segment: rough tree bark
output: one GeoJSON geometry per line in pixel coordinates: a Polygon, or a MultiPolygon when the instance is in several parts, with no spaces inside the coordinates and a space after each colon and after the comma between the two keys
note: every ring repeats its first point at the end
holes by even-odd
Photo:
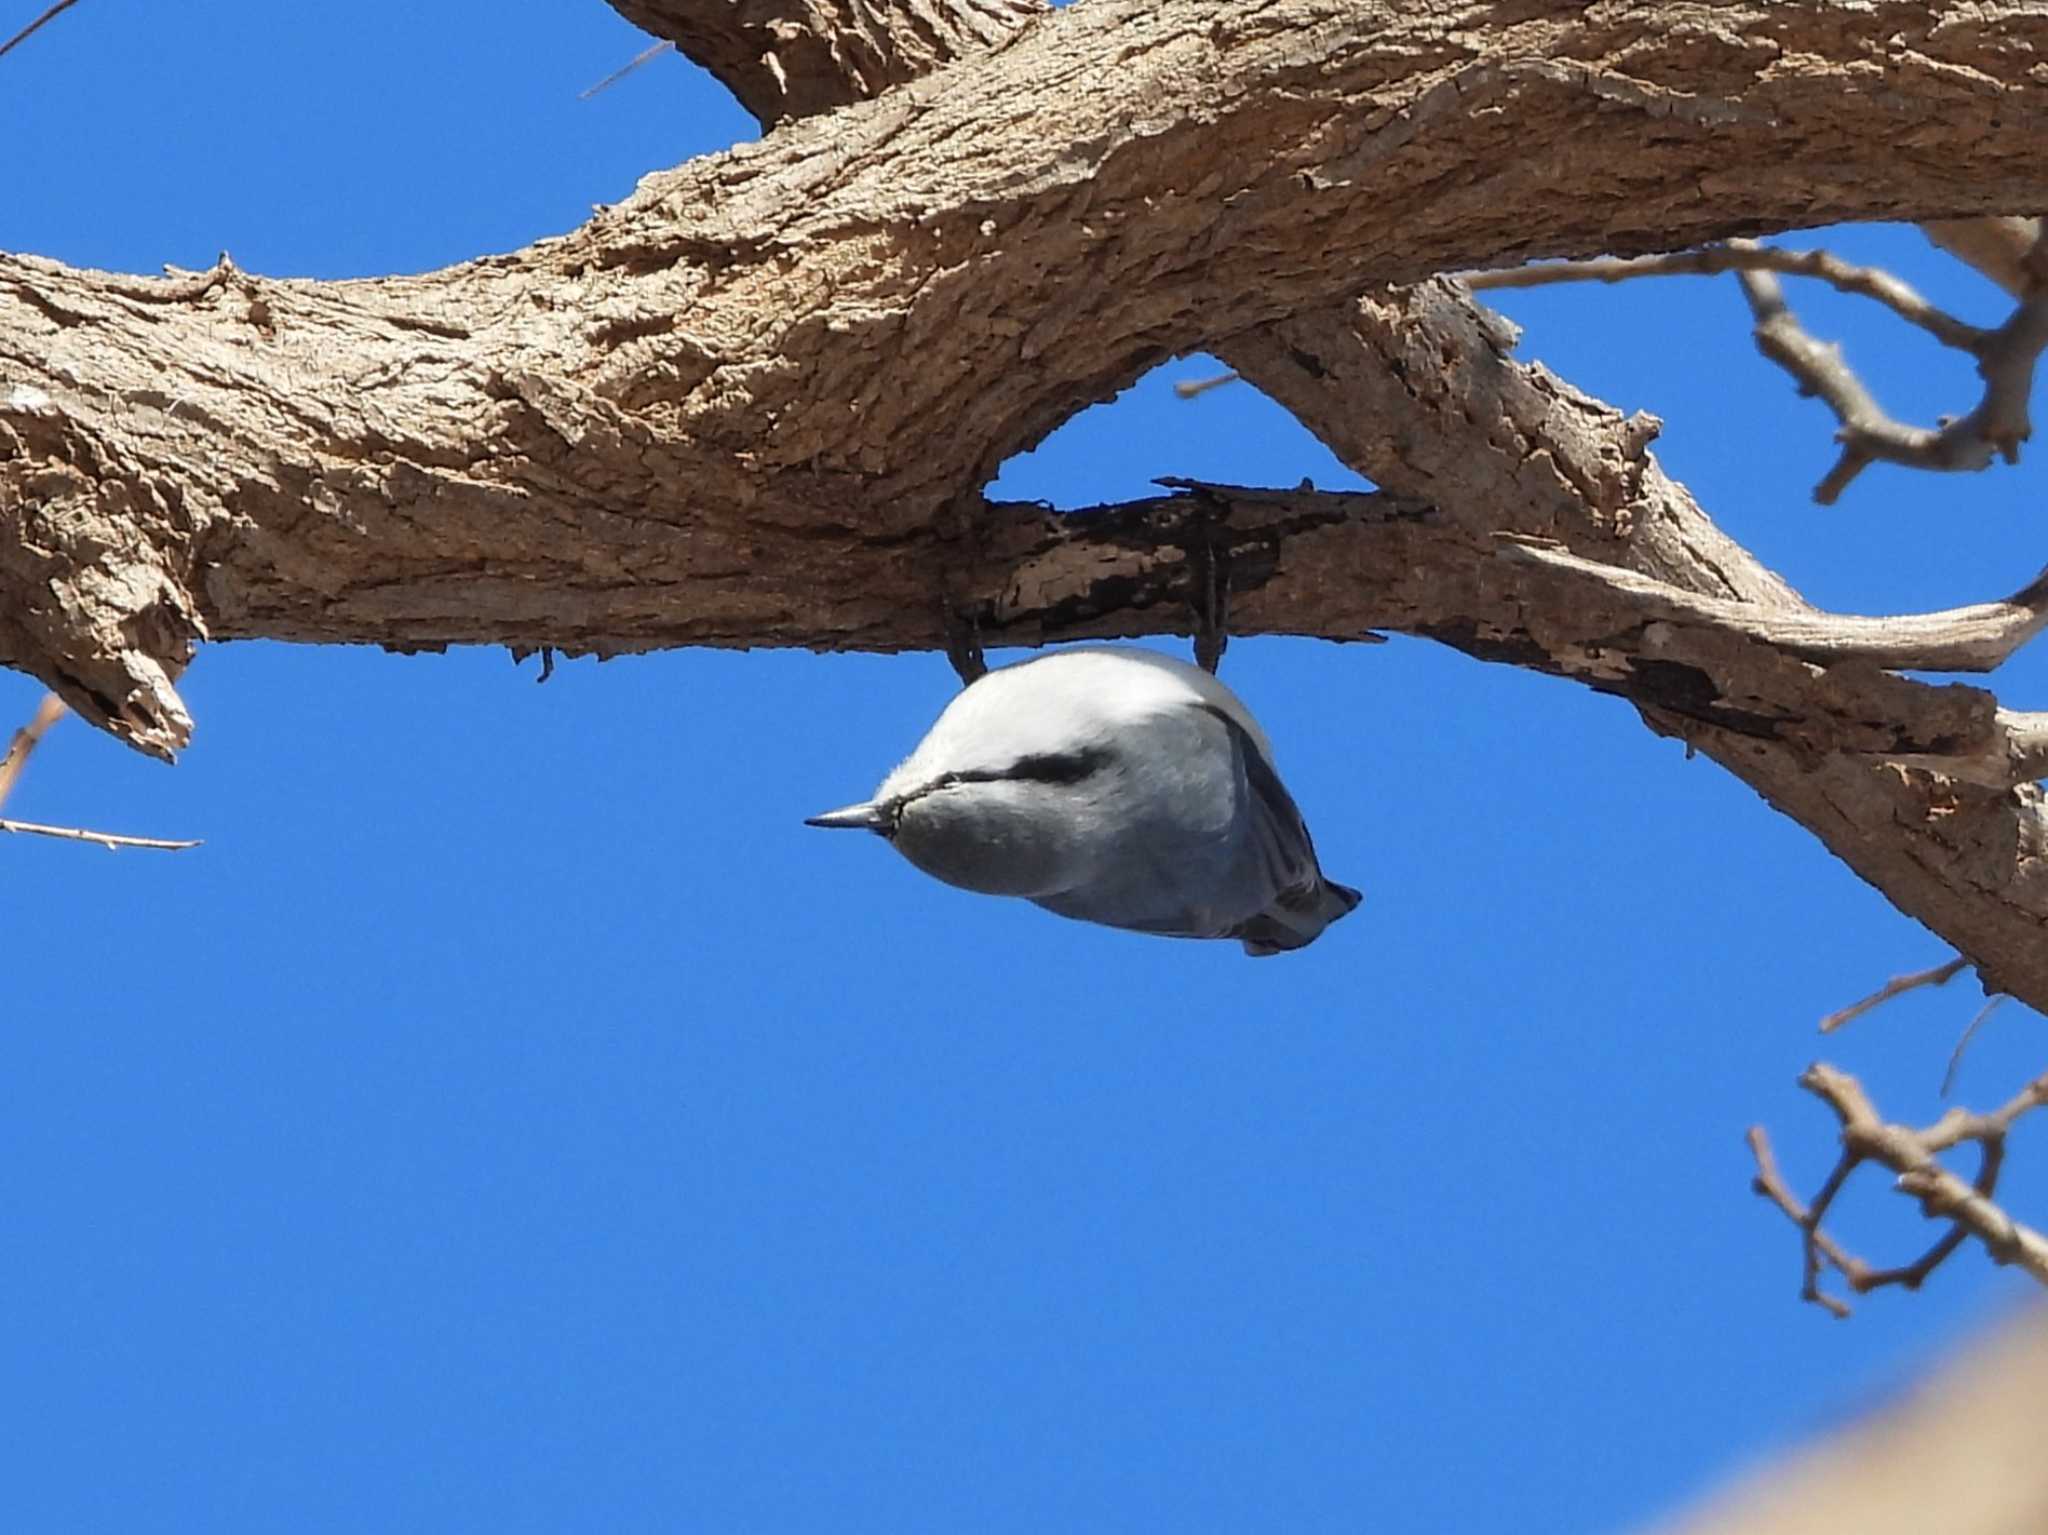
{"type": "Polygon", "coordinates": [[[1891,628],[1818,615],[1716,527],[1646,451],[1656,423],[1622,416],[1507,356],[1507,329],[1451,284],[1389,289],[1442,270],[1542,256],[1640,252],[1842,218],[1957,218],[2047,206],[2048,4],[1950,9],[1919,2],[1398,8],[1319,0],[1096,0],[1050,15],[1028,0],[750,0],[691,6],[618,1],[718,72],[774,131],[762,141],[661,174],[572,234],[426,276],[349,283],[275,282],[231,268],[152,281],[0,256],[0,661],[41,676],[81,713],[145,750],[171,755],[191,730],[173,681],[198,638],[263,637],[427,647],[474,641],[606,653],[692,643],[890,649],[943,644],[949,608],[1009,641],[1182,629],[1191,548],[1228,565],[1234,629],[1343,637],[1394,627],[1608,690],[1736,772],[1979,966],[1989,984],[2048,1007],[2048,825],[2036,787],[2044,732],[1979,689],[1911,683],[1885,667],[1995,661],[2040,624],[2040,598],[1891,628]],[[1064,520],[978,498],[998,463],[1167,355],[1201,345],[1224,355],[1390,494],[1373,498],[1218,491],[1064,520]]]}
{"type": "Polygon", "coordinates": [[[874,96],[1005,41],[1051,7],[1043,0],[724,0],[706,5],[697,0],[612,0],[620,15],[653,35],[675,42],[681,51],[719,79],[765,127],[874,96]]]}

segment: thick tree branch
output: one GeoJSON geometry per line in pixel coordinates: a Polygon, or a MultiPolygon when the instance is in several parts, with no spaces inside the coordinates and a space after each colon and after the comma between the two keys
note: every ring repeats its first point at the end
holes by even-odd
{"type": "Polygon", "coordinates": [[[1340,639],[1383,630],[1429,635],[1478,655],[1570,678],[1662,716],[1797,750],[1810,757],[1845,755],[1880,764],[1905,756],[1976,779],[1980,762],[2008,756],[2007,715],[1980,689],[1915,683],[1879,668],[1934,658],[1987,666],[2039,626],[2046,583],[2031,585],[2011,601],[1942,613],[1878,619],[1699,598],[1624,570],[1474,530],[1452,512],[1410,497],[1190,486],[1191,493],[1061,515],[1017,504],[984,507],[976,550],[957,556],[968,589],[998,594],[969,614],[984,636],[1014,643],[1159,626],[1185,633],[1197,564],[1187,554],[1198,541],[1210,542],[1231,574],[1233,627],[1242,633],[1308,633],[1340,639]]]}
{"type": "Polygon", "coordinates": [[[1051,8],[1046,0],[612,0],[615,9],[635,25],[670,42],[720,80],[765,128],[787,118],[802,117],[872,97],[999,43],[1051,8]]]}
{"type": "Polygon", "coordinates": [[[1284,322],[1228,338],[1213,350],[1242,375],[1293,413],[1348,465],[1392,492],[1434,501],[1478,535],[1515,534],[1551,540],[1582,558],[1613,564],[1697,594],[1777,607],[1804,607],[1794,591],[1718,528],[1648,451],[1662,424],[1647,414],[1626,415],[1576,389],[1541,365],[1520,363],[1510,355],[1519,333],[1507,319],[1473,302],[1461,284],[1440,279],[1410,288],[1376,291],[1358,302],[1305,312],[1284,322]]]}
{"type": "Polygon", "coordinates": [[[817,558],[820,541],[879,555],[1061,420],[1172,351],[1336,299],[1369,276],[1406,279],[1447,265],[1671,246],[1795,222],[1879,214],[1966,214],[2048,202],[2048,167],[2024,148],[2048,131],[2048,103],[2030,82],[2048,48],[2048,5],[2024,4],[1965,28],[1913,6],[1731,4],[1708,13],[1556,4],[1459,12],[1318,0],[1093,0],[920,83],[646,182],[634,198],[563,240],[425,277],[347,284],[276,283],[232,273],[154,286],[13,258],[0,272],[0,657],[40,674],[87,718],[164,752],[190,729],[169,679],[204,633],[430,645],[478,639],[607,651],[677,643],[936,644],[935,629],[884,623],[836,594],[862,578],[817,558]],[[1601,176],[1556,176],[1587,141],[1604,145],[1601,176]],[[1887,79],[1884,94],[1844,89],[1872,70],[1887,79]],[[1898,113],[1922,125],[1902,147],[1898,113]]]}
{"type": "MultiPolygon", "coordinates": [[[[1316,429],[1349,462],[1388,486],[1441,500],[1449,517],[1466,516],[1472,526],[1549,536],[1594,561],[1612,561],[1693,593],[1772,606],[1794,625],[1807,621],[1795,596],[1713,526],[1644,451],[1657,426],[1647,418],[1623,418],[1544,373],[1507,361],[1505,326],[1447,290],[1432,287],[1359,309],[1315,314],[1235,338],[1217,350],[1316,429]]],[[[1999,912],[2010,881],[2031,877],[2030,856],[1973,888],[1956,889],[1953,857],[1936,878],[1898,848],[1896,789],[1922,804],[1912,819],[1937,824],[1946,817],[1950,773],[1997,790],[2044,762],[2028,719],[1994,710],[1998,741],[1967,763],[1944,758],[1947,774],[1915,771],[1897,779],[1825,782],[1804,751],[1758,752],[1755,743],[1692,726],[1689,735],[1814,829],[1910,911],[1941,924],[1959,901],[1974,912],[1962,925],[1985,935],[1975,919],[1999,912]]],[[[1973,801],[1992,847],[2038,845],[2038,808],[2020,791],[1973,801]]],[[[1651,723],[1670,729],[1673,716],[1650,712],[1651,723]]],[[[1966,836],[1951,851],[1974,846],[1966,836]]]]}
{"type": "MultiPolygon", "coordinates": [[[[1506,531],[1552,539],[1587,561],[1624,568],[1703,597],[1734,600],[1799,620],[1810,611],[1783,582],[1720,532],[1646,450],[1657,424],[1587,399],[1538,365],[1522,365],[1507,355],[1514,331],[1450,282],[1386,293],[1233,338],[1216,351],[1315,430],[1346,462],[1392,491],[1437,503],[1446,519],[1468,519],[1475,538],[1506,531]]],[[[1762,646],[1738,670],[1722,673],[1733,693],[1706,689],[1728,712],[1686,706],[1676,685],[1670,707],[1633,693],[1652,729],[1680,736],[1752,785],[1771,805],[1799,821],[1897,905],[1970,957],[1990,990],[2013,992],[2037,1006],[2048,999],[2048,974],[2026,980],[2048,913],[2048,826],[2040,790],[2025,780],[2048,771],[2043,735],[2032,717],[2002,711],[1975,689],[1931,689],[1919,697],[1974,698],[1993,710],[1992,732],[1967,729],[1931,759],[1897,737],[1883,767],[1839,745],[1819,752],[1749,731],[1742,694],[1785,658],[1762,646]]],[[[1824,674],[1847,681],[1864,663],[1847,663],[1824,674]]],[[[1875,705],[1882,720],[1905,696],[1875,705]]]]}
{"type": "Polygon", "coordinates": [[[1979,672],[1993,671],[2048,624],[2048,570],[2009,599],[1932,613],[1886,617],[1864,617],[1823,613],[1810,609],[1779,610],[1725,599],[1695,596],[1679,588],[1527,539],[1506,539],[1501,549],[1502,556],[1578,577],[1635,606],[1642,617],[1706,624],[1824,664],[1854,660],[1892,669],[1979,672]]]}

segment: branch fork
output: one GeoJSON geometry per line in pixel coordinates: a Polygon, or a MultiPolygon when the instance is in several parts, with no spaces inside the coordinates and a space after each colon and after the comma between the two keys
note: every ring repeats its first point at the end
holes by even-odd
{"type": "Polygon", "coordinates": [[[1752,1126],[1747,1140],[1758,1169],[1752,1188],[1782,1211],[1802,1233],[1802,1298],[1841,1318],[1850,1314],[1847,1302],[1822,1287],[1823,1271],[1832,1269],[1859,1295],[1892,1285],[1915,1290],[1970,1237],[1978,1240],[1995,1262],[2017,1266],[2041,1283],[2048,1284],[2048,1236],[2014,1220],[1994,1202],[2009,1132],[2016,1120],[2048,1103],[2048,1073],[2035,1079],[1998,1110],[1984,1114],[1952,1108],[1932,1125],[1920,1130],[1885,1121],[1855,1078],[1822,1062],[1804,1072],[1799,1084],[1831,1108],[1840,1126],[1842,1152],[1810,1204],[1800,1201],[1780,1172],[1764,1129],[1752,1126]],[[1853,1174],[1867,1163],[1891,1169],[1896,1190],[1916,1202],[1926,1218],[1949,1222],[1949,1228],[1915,1260],[1897,1267],[1877,1268],[1845,1250],[1824,1228],[1831,1208],[1853,1174]],[[1966,1180],[1941,1163],[1940,1154],[1968,1143],[1979,1148],[1979,1166],[1973,1179],[1966,1180]]]}

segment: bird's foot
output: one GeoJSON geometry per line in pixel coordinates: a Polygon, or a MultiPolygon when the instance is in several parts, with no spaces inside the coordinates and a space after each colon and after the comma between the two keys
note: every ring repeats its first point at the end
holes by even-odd
{"type": "Polygon", "coordinates": [[[1190,603],[1194,616],[1193,646],[1196,662],[1208,673],[1215,674],[1228,643],[1230,581],[1228,544],[1219,545],[1214,528],[1204,525],[1201,539],[1190,548],[1190,603]]]}
{"type": "Polygon", "coordinates": [[[948,658],[965,688],[986,675],[988,668],[981,643],[979,619],[948,603],[945,613],[948,658]]]}

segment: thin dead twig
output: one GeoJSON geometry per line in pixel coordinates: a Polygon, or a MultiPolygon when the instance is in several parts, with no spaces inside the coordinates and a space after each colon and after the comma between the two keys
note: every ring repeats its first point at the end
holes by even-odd
{"type": "Polygon", "coordinates": [[[1760,271],[1802,276],[1824,281],[1838,290],[1877,301],[1948,346],[1977,355],[1995,333],[1952,315],[1925,299],[1910,285],[1882,269],[1857,266],[1826,250],[1799,251],[1745,242],[1730,242],[1684,251],[1634,258],[1607,258],[1543,263],[1462,274],[1462,281],[1473,290],[1529,288],[1567,282],[1596,281],[1611,283],[1638,278],[1681,275],[1718,275],[1733,271],[1760,271]]]}
{"type": "Polygon", "coordinates": [[[1200,379],[1179,381],[1173,387],[1177,396],[1183,399],[1192,399],[1211,390],[1240,381],[1240,375],[1233,371],[1200,379]]]}
{"type": "Polygon", "coordinates": [[[103,833],[86,829],[55,826],[0,818],[0,833],[39,835],[58,839],[90,843],[114,851],[129,848],[155,850],[185,850],[203,845],[197,840],[175,840],[134,837],[103,833]]]}
{"type": "MultiPolygon", "coordinates": [[[[1766,1133],[1761,1126],[1753,1126],[1747,1133],[1747,1142],[1758,1169],[1752,1185],[1754,1191],[1777,1205],[1802,1232],[1803,1272],[1801,1299],[1821,1305],[1839,1318],[1850,1315],[1848,1304],[1818,1288],[1823,1259],[1844,1273],[1863,1267],[1861,1261],[1846,1253],[1821,1229],[1814,1213],[1791,1192],[1778,1167],[1766,1133]]],[[[1833,1189],[1822,1190],[1831,1200],[1833,1189]]]]}
{"type": "Polygon", "coordinates": [[[2000,993],[1992,996],[1981,1006],[1958,1039],[1946,1066],[1939,1094],[1946,1099],[1951,1093],[1965,1053],[1983,1024],[2008,998],[2007,994],[2000,993]]]}
{"type": "Polygon", "coordinates": [[[624,65],[578,95],[578,100],[587,100],[609,88],[658,56],[675,49],[676,45],[672,40],[664,40],[649,46],[624,65]]]}
{"type": "Polygon", "coordinates": [[[1920,971],[1894,976],[1875,992],[1823,1018],[1818,1025],[1820,1033],[1832,1033],[1855,1019],[1900,995],[1919,988],[1942,986],[1968,966],[1968,960],[1959,955],[1944,964],[1920,971]]]}
{"type": "Polygon", "coordinates": [[[16,731],[4,758],[0,758],[0,807],[4,805],[19,779],[28,759],[45,734],[67,711],[66,705],[53,693],[47,693],[43,698],[30,722],[16,731]]]}
{"type": "Polygon", "coordinates": [[[1757,1168],[1751,1188],[1779,1208],[1802,1232],[1802,1297],[1840,1318],[1849,1315],[1848,1303],[1820,1288],[1824,1269],[1833,1268],[1856,1295],[1893,1285],[1915,1290],[1970,1237],[1981,1243],[1995,1262],[2014,1265],[2048,1286],[2048,1237],[2012,1219],[1994,1200],[2009,1131],[2020,1117],[2048,1103],[2048,1073],[2036,1078],[1998,1110],[1981,1114],[1953,1108],[1934,1124],[1920,1130],[1884,1121],[1855,1078],[1821,1062],[1801,1074],[1800,1085],[1828,1105],[1841,1125],[1841,1154],[1810,1204],[1800,1202],[1779,1171],[1765,1130],[1753,1126],[1746,1137],[1757,1168]],[[1949,1221],[1949,1229],[1914,1261],[1894,1268],[1876,1268],[1842,1248],[1824,1229],[1830,1208],[1852,1175],[1867,1162],[1882,1165],[1896,1174],[1895,1189],[1916,1201],[1927,1218],[1949,1221]],[[1978,1146],[1980,1161],[1975,1178],[1967,1181],[1940,1163],[1939,1154],[1968,1143],[1978,1146]]]}
{"type": "Polygon", "coordinates": [[[0,57],[6,54],[64,11],[76,4],[78,0],[58,0],[13,36],[0,45],[0,57]]]}

